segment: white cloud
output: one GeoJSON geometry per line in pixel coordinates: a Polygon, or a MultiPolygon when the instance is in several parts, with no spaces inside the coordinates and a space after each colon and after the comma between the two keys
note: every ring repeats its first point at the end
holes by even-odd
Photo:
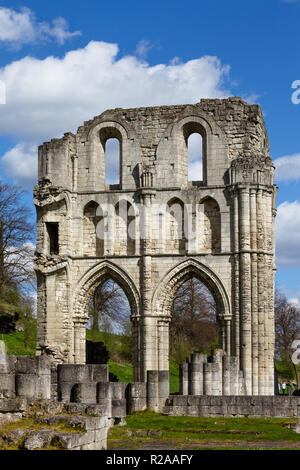
{"type": "Polygon", "coordinates": [[[42,60],[31,57],[27,57],[11,63],[0,69],[0,78],[6,86],[6,104],[0,108],[0,134],[9,135],[22,142],[4,156],[4,163],[11,176],[21,178],[21,173],[14,162],[22,161],[24,176],[28,176],[32,172],[33,158],[33,146],[29,152],[28,142],[39,144],[53,137],[58,137],[68,131],[76,131],[78,126],[107,109],[118,107],[131,107],[196,103],[202,98],[223,98],[232,94],[226,88],[224,84],[230,68],[222,64],[217,57],[207,56],[185,62],[176,61],[169,64],[160,64],[152,66],[134,56],[118,57],[118,45],[110,43],[91,41],[85,48],[70,51],[62,58],[50,56],[42,60]]]}
{"type": "Polygon", "coordinates": [[[154,47],[153,46],[150,42],[150,41],[145,40],[141,40],[138,44],[135,51],[136,55],[142,57],[140,58],[145,58],[150,50],[154,47]]]}
{"type": "Polygon", "coordinates": [[[188,180],[191,181],[201,181],[202,179],[202,161],[195,161],[190,164],[188,170],[188,180]]]}
{"type": "Polygon", "coordinates": [[[68,26],[67,22],[64,18],[60,17],[53,20],[52,25],[46,22],[37,22],[34,14],[28,7],[22,7],[19,12],[9,8],[4,7],[0,7],[0,41],[19,47],[23,44],[52,39],[56,40],[59,44],[63,44],[65,40],[74,36],[81,34],[79,31],[72,32],[68,31],[68,26]]]}
{"type": "Polygon", "coordinates": [[[285,201],[277,207],[276,228],[276,241],[277,267],[300,266],[300,201],[295,201],[291,202],[285,201]]]}
{"type": "Polygon", "coordinates": [[[1,165],[4,169],[6,175],[12,178],[14,183],[26,189],[32,189],[33,184],[35,184],[37,177],[37,144],[20,143],[5,153],[1,159],[1,165]]]}
{"type": "Polygon", "coordinates": [[[188,142],[188,159],[189,163],[188,168],[188,181],[202,181],[202,138],[199,133],[194,133],[189,136],[188,142]]]}
{"type": "Polygon", "coordinates": [[[297,154],[294,154],[281,157],[274,160],[273,162],[276,169],[275,174],[275,181],[285,181],[296,180],[300,179],[300,153],[297,154]]]}
{"type": "Polygon", "coordinates": [[[171,65],[161,64],[152,66],[134,56],[126,56],[117,59],[118,48],[116,44],[92,41],[85,48],[71,51],[62,58],[48,57],[43,60],[27,57],[6,66],[0,70],[0,78],[6,85],[6,105],[0,109],[0,132],[24,137],[28,140],[35,138],[48,138],[60,135],[69,130],[75,130],[83,121],[99,114],[107,108],[194,103],[205,97],[221,98],[231,94],[223,87],[223,82],[229,70],[228,66],[223,66],[217,57],[205,56],[188,62],[171,65]]]}

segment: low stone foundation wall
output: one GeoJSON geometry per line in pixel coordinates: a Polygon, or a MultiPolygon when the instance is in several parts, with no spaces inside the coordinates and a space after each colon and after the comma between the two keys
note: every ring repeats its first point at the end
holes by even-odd
{"type": "Polygon", "coordinates": [[[294,396],[209,396],[171,395],[167,400],[162,412],[166,415],[177,416],[219,417],[217,416],[230,417],[268,417],[291,418],[300,418],[300,397],[294,396]]]}
{"type": "Polygon", "coordinates": [[[50,360],[45,356],[13,356],[11,355],[6,357],[6,362],[0,366],[0,398],[15,398],[16,396],[26,398],[50,399],[51,395],[51,377],[50,360]]]}
{"type": "Polygon", "coordinates": [[[243,373],[239,368],[238,361],[236,357],[226,355],[223,350],[214,350],[214,353],[209,355],[208,354],[194,353],[188,358],[185,363],[180,364],[179,372],[180,394],[183,395],[237,395],[237,396],[246,395],[246,388],[243,373]]]}
{"type": "Polygon", "coordinates": [[[19,449],[32,450],[49,448],[54,449],[77,450],[97,450],[106,449],[107,445],[107,436],[108,430],[111,424],[111,420],[103,414],[103,408],[99,405],[94,405],[71,403],[64,403],[54,402],[50,400],[42,401],[34,401],[23,398],[2,398],[0,401],[0,425],[5,425],[20,421],[24,418],[30,418],[34,420],[35,426],[25,424],[18,428],[10,428],[0,435],[0,447],[13,445],[19,449]]]}
{"type": "Polygon", "coordinates": [[[27,408],[27,400],[23,398],[0,398],[0,426],[9,423],[22,419],[25,415],[27,408]]]}

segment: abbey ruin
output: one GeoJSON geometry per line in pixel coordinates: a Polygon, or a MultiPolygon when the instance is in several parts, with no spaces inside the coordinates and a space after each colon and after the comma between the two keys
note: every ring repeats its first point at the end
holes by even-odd
{"type": "Polygon", "coordinates": [[[34,191],[34,201],[37,211],[37,241],[35,262],[38,284],[38,320],[37,355],[47,354],[57,364],[85,364],[85,342],[89,303],[96,288],[108,279],[114,280],[125,292],[130,304],[134,352],[134,383],[155,382],[155,373],[167,379],[169,367],[169,327],[174,293],[188,278],[195,277],[208,287],[216,302],[220,336],[219,349],[212,359],[197,354],[181,370],[181,395],[274,395],[274,230],[276,187],[273,182],[274,168],[270,157],[268,138],[260,106],[246,104],[241,98],[223,99],[204,99],[193,105],[184,105],[108,110],[81,126],[76,134],[68,133],[39,147],[38,183],[34,191]],[[201,181],[188,181],[188,137],[195,132],[202,136],[203,177],[201,181]],[[118,139],[120,146],[120,184],[108,185],[105,176],[106,141],[111,138],[118,139]]]}

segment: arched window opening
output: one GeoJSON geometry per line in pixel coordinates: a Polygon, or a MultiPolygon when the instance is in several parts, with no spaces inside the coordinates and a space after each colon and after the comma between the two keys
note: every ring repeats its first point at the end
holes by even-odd
{"type": "Polygon", "coordinates": [[[184,207],[182,201],[174,199],[168,203],[167,208],[167,227],[166,248],[166,252],[171,253],[184,253],[185,249],[184,221],[184,207]]]}
{"type": "Polygon", "coordinates": [[[100,232],[96,228],[103,218],[98,208],[98,204],[94,201],[91,201],[85,206],[83,216],[83,256],[103,256],[104,252],[104,239],[100,236],[100,232]]]}
{"type": "Polygon", "coordinates": [[[105,143],[105,172],[106,178],[105,183],[108,185],[120,185],[120,141],[116,138],[108,138],[105,143]]]}
{"type": "Polygon", "coordinates": [[[188,156],[188,181],[203,181],[203,160],[202,162],[203,146],[202,137],[199,133],[195,133],[190,134],[187,140],[188,156]]]}
{"type": "Polygon", "coordinates": [[[213,198],[208,198],[203,201],[204,207],[204,224],[203,228],[204,234],[204,250],[209,251],[216,253],[220,252],[221,248],[221,220],[219,206],[217,202],[213,198]]]}
{"type": "Polygon", "coordinates": [[[207,164],[206,160],[207,148],[207,138],[205,129],[199,122],[193,121],[185,123],[182,129],[183,133],[183,137],[187,158],[187,171],[188,181],[203,185],[207,185],[207,170],[206,166],[207,164]]]}
{"type": "MultiPolygon", "coordinates": [[[[127,297],[123,289],[112,279],[106,279],[94,291],[88,310],[89,318],[86,334],[86,363],[107,363],[109,359],[114,362],[126,364],[128,369],[132,370],[133,357],[132,352],[132,338],[130,314],[130,305],[127,297]]],[[[119,370],[110,365],[110,370],[120,381],[123,378],[119,376],[119,370]]],[[[128,381],[133,380],[129,376],[128,381]]]]}
{"type": "Polygon", "coordinates": [[[134,255],[136,250],[136,233],[135,214],[133,206],[126,200],[122,200],[116,205],[115,212],[115,228],[114,253],[120,255],[134,255]]]}
{"type": "MultiPolygon", "coordinates": [[[[183,363],[190,354],[195,353],[210,353],[212,348],[218,348],[218,328],[216,310],[216,303],[210,290],[196,277],[191,277],[182,284],[175,292],[172,308],[172,316],[170,324],[170,376],[172,376],[172,368],[178,369],[179,364],[183,363]]],[[[171,380],[171,393],[179,392],[177,388],[173,385],[171,380]]]]}
{"type": "Polygon", "coordinates": [[[56,222],[46,222],[47,236],[47,242],[48,248],[47,250],[50,255],[55,255],[59,254],[59,224],[56,222]]]}

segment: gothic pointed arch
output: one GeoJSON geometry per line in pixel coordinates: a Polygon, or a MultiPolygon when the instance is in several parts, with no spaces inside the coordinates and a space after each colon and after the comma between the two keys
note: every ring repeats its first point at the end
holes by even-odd
{"type": "Polygon", "coordinates": [[[211,292],[216,302],[217,312],[218,316],[231,316],[229,298],[223,283],[217,275],[207,266],[195,259],[190,258],[170,270],[161,280],[155,292],[152,300],[154,309],[159,316],[170,318],[171,314],[172,304],[175,291],[187,280],[193,277],[197,278],[207,286],[211,292]]]}
{"type": "Polygon", "coordinates": [[[140,297],[135,284],[127,272],[110,261],[105,260],[94,266],[84,274],[78,283],[73,295],[74,315],[74,319],[78,320],[87,321],[88,317],[87,310],[95,289],[102,283],[109,279],[114,280],[124,291],[128,299],[130,306],[132,318],[139,316],[140,310],[140,297]]]}

